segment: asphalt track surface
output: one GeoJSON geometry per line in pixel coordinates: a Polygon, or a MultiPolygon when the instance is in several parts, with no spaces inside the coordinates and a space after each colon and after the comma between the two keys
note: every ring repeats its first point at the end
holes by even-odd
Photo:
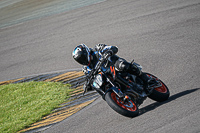
{"type": "Polygon", "coordinates": [[[80,68],[81,66],[74,61],[71,56],[72,51],[77,44],[84,43],[91,47],[98,43],[105,43],[109,45],[117,45],[119,49],[118,55],[130,61],[134,58],[136,62],[143,66],[143,71],[149,72],[161,78],[166,84],[170,90],[171,95],[168,101],[162,103],[158,103],[148,99],[144,103],[140,108],[140,115],[135,118],[129,118],[121,116],[115,112],[100,98],[76,114],[44,131],[48,133],[62,132],[85,133],[83,132],[92,133],[97,132],[101,133],[110,132],[147,133],[151,132],[156,133],[172,132],[181,133],[196,133],[200,132],[200,97],[200,51],[200,0],[143,0],[108,0],[100,3],[80,8],[63,13],[22,23],[20,24],[0,29],[0,74],[1,72],[0,81],[6,80],[39,73],[43,73],[68,69],[80,68]]]}

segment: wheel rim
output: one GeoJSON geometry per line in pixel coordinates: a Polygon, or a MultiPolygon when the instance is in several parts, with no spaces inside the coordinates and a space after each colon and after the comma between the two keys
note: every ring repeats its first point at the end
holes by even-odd
{"type": "Polygon", "coordinates": [[[120,99],[122,98],[119,98],[113,91],[111,94],[112,99],[116,102],[114,103],[116,103],[121,107],[129,111],[136,111],[137,109],[136,105],[135,104],[132,100],[130,100],[126,103],[125,103],[120,99]]]}
{"type": "Polygon", "coordinates": [[[154,79],[162,84],[162,85],[163,86],[159,87],[153,89],[155,90],[162,93],[167,93],[167,89],[165,85],[156,77],[152,75],[146,74],[150,77],[156,78],[154,79]]]}
{"type": "Polygon", "coordinates": [[[160,87],[155,88],[155,90],[162,93],[166,93],[167,91],[167,89],[163,83],[161,81],[162,86],[160,87]]]}

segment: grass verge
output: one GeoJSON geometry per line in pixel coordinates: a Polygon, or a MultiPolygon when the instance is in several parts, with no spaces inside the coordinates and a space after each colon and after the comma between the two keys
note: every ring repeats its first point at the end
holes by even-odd
{"type": "Polygon", "coordinates": [[[12,84],[4,85],[0,86],[0,132],[10,132],[8,133],[16,132],[29,126],[29,125],[38,121],[44,116],[50,114],[54,108],[58,107],[61,103],[65,102],[69,96],[69,92],[74,91],[69,87],[71,86],[67,85],[57,82],[24,82],[26,83],[12,84]]]}

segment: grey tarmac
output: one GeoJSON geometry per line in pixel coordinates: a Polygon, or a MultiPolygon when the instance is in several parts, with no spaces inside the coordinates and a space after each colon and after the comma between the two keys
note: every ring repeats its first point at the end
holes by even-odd
{"type": "Polygon", "coordinates": [[[104,43],[110,45],[116,45],[119,49],[118,55],[130,61],[134,58],[136,62],[143,66],[143,71],[151,73],[157,76],[164,81],[170,90],[171,95],[168,101],[160,103],[147,99],[141,107],[139,116],[131,119],[120,115],[115,112],[100,98],[76,114],[65,120],[45,130],[46,133],[109,133],[120,132],[135,133],[164,133],[168,132],[185,133],[196,133],[200,132],[199,121],[200,123],[200,66],[200,0],[117,0],[106,0],[106,1],[65,12],[29,21],[8,27],[0,29],[0,75],[1,73],[0,81],[11,79],[34,74],[78,68],[82,67],[71,58],[72,51],[77,44],[84,43],[91,47],[98,43],[104,43]]]}

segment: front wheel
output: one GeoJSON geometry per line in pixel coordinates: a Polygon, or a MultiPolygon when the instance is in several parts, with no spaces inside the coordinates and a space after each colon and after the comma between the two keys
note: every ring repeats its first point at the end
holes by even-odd
{"type": "Polygon", "coordinates": [[[150,95],[148,96],[149,98],[158,102],[162,102],[168,99],[170,94],[168,87],[159,79],[155,76],[151,74],[147,73],[146,72],[147,76],[148,76],[155,79],[157,81],[162,85],[158,87],[155,87],[150,95]]]}
{"type": "Polygon", "coordinates": [[[114,110],[120,114],[121,114],[128,117],[134,117],[138,115],[139,113],[138,107],[137,106],[134,101],[130,100],[126,102],[125,102],[120,98],[113,92],[111,91],[112,92],[107,92],[105,96],[105,99],[109,106],[114,110]]]}

